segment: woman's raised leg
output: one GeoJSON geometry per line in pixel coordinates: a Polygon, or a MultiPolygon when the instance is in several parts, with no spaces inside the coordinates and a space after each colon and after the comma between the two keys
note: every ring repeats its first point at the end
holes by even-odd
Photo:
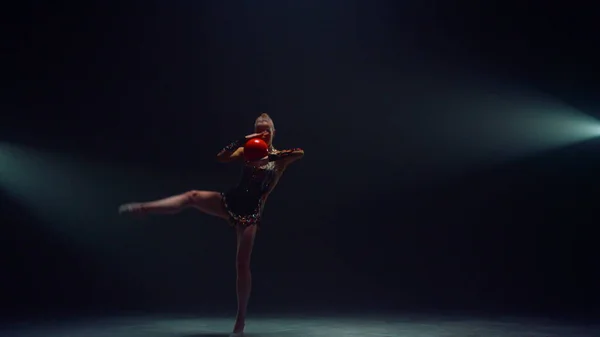
{"type": "Polygon", "coordinates": [[[186,208],[193,207],[205,213],[225,219],[230,218],[224,207],[222,201],[222,197],[219,192],[209,191],[201,191],[193,190],[181,194],[154,201],[133,203],[124,204],[119,207],[119,213],[124,214],[172,214],[177,213],[186,208]]]}

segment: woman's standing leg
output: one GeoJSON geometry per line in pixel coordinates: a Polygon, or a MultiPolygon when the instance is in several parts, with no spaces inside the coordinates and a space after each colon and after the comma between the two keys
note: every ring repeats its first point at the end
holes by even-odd
{"type": "Polygon", "coordinates": [[[236,226],[237,234],[237,253],[236,260],[237,282],[237,289],[238,309],[233,333],[242,333],[244,329],[248,303],[251,290],[251,278],[250,263],[254,240],[257,228],[256,224],[244,227],[240,226],[236,226]]]}

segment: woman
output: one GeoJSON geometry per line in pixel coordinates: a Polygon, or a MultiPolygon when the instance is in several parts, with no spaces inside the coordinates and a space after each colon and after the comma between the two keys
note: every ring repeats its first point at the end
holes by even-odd
{"type": "Polygon", "coordinates": [[[235,229],[237,233],[237,254],[236,258],[237,274],[237,287],[238,309],[233,331],[235,335],[243,334],[245,323],[246,311],[251,289],[250,259],[256,231],[260,223],[265,202],[286,169],[291,163],[302,157],[304,153],[302,149],[276,150],[272,144],[275,133],[274,123],[267,114],[263,113],[255,121],[255,133],[244,137],[229,144],[217,154],[217,160],[224,163],[242,160],[244,151],[243,146],[248,139],[255,138],[262,138],[268,145],[268,155],[259,160],[251,162],[244,162],[242,176],[238,185],[226,193],[193,190],[182,194],[155,201],[125,204],[119,208],[119,213],[142,214],[163,214],[176,213],[188,207],[193,207],[205,213],[227,220],[235,229]]]}

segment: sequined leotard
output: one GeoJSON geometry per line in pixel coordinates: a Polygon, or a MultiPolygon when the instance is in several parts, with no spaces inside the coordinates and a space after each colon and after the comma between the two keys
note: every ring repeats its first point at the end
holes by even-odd
{"type": "MultiPolygon", "coordinates": [[[[258,167],[251,166],[245,163],[243,167],[240,181],[236,186],[227,192],[222,194],[222,198],[223,204],[230,217],[230,224],[233,226],[242,225],[240,226],[260,225],[262,213],[265,201],[278,182],[285,169],[284,161],[280,160],[290,157],[299,156],[303,156],[303,150],[297,148],[295,149],[279,151],[273,149],[269,151],[268,161],[265,165],[258,167]]],[[[239,148],[245,139],[231,143],[220,152],[232,152],[239,148]]]]}

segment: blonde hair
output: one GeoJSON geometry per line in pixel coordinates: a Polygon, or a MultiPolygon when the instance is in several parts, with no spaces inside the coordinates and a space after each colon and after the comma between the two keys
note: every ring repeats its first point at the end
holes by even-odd
{"type": "Polygon", "coordinates": [[[269,123],[271,126],[272,130],[276,130],[275,129],[274,123],[270,116],[266,113],[262,113],[255,121],[255,128],[258,123],[263,121],[269,123]]]}
{"type": "MultiPolygon", "coordinates": [[[[255,127],[260,122],[266,122],[269,124],[270,124],[272,130],[270,131],[275,131],[275,128],[274,123],[271,117],[266,113],[262,113],[255,121],[255,127]]],[[[271,135],[270,150],[272,151],[276,151],[276,150],[273,145],[273,140],[274,134],[271,135]]]]}

